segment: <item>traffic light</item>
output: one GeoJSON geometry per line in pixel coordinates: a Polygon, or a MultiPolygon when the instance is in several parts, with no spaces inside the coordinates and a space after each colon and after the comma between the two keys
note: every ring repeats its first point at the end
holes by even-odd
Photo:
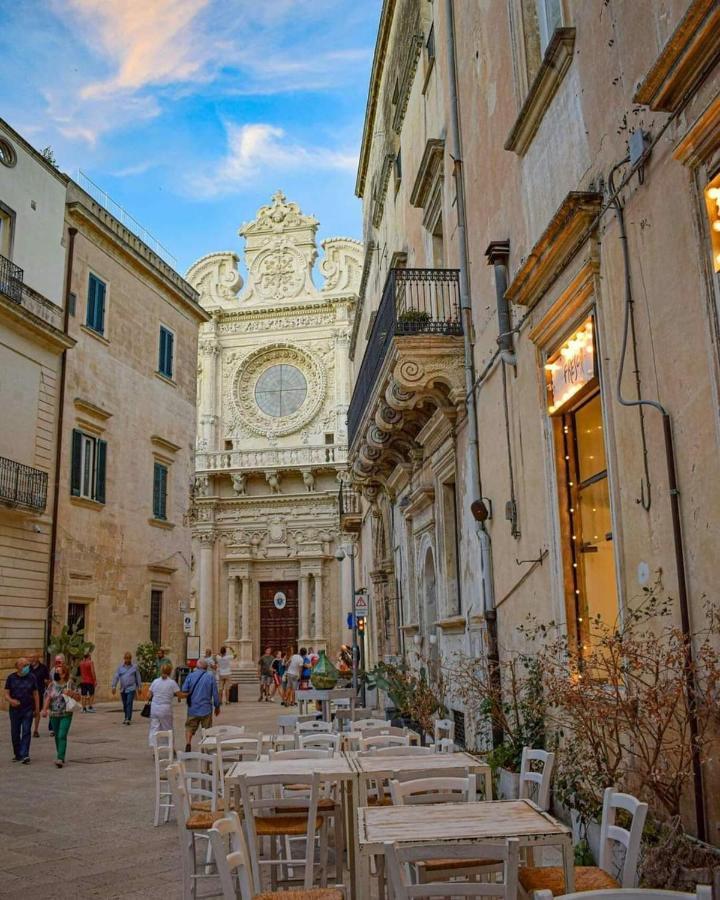
{"type": "Polygon", "coordinates": [[[364,635],[366,626],[366,616],[357,616],[357,629],[359,634],[364,635]]]}

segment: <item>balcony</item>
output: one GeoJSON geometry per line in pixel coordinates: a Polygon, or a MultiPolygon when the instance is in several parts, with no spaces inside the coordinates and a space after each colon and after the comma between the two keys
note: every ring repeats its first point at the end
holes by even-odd
{"type": "Polygon", "coordinates": [[[15,507],[19,507],[41,513],[46,508],[48,478],[47,473],[0,456],[0,502],[15,507]]]}
{"type": "Polygon", "coordinates": [[[319,468],[332,468],[337,464],[344,465],[347,460],[347,446],[334,444],[330,445],[287,447],[240,451],[235,450],[217,451],[201,451],[196,454],[196,471],[204,473],[242,471],[248,472],[287,467],[313,466],[319,468]]]}
{"type": "Polygon", "coordinates": [[[459,271],[454,269],[392,269],[388,276],[348,410],[348,425],[351,465],[356,476],[362,480],[373,479],[381,470],[410,460],[411,451],[419,449],[414,437],[439,407],[454,417],[457,408],[464,401],[462,324],[459,289],[459,271]]]}
{"type": "Polygon", "coordinates": [[[8,297],[18,303],[22,303],[22,298],[24,274],[23,269],[18,266],[4,256],[0,255],[0,291],[8,297]]]}
{"type": "Polygon", "coordinates": [[[340,524],[341,531],[348,533],[359,533],[362,522],[362,517],[360,493],[348,484],[342,483],[339,490],[338,501],[340,524]]]}

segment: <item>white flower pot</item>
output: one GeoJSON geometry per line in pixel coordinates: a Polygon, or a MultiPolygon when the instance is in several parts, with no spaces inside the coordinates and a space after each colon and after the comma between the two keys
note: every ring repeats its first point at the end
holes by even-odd
{"type": "Polygon", "coordinates": [[[498,768],[498,799],[509,800],[519,799],[519,774],[503,768],[498,768]]]}

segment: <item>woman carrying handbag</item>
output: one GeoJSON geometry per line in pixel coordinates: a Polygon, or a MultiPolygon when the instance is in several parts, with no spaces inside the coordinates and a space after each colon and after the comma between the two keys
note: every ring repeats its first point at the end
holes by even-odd
{"type": "Polygon", "coordinates": [[[156,744],[156,735],[158,731],[173,731],[173,712],[172,705],[173,699],[180,695],[180,689],[177,683],[169,677],[172,671],[172,665],[166,663],[161,666],[160,677],[155,679],[150,686],[149,695],[149,701],[143,709],[141,715],[150,718],[150,725],[148,742],[152,749],[156,744]]]}
{"type": "Polygon", "coordinates": [[[68,666],[63,662],[56,661],[45,695],[44,705],[42,713],[43,717],[50,715],[56,747],[56,767],[60,768],[64,767],[67,747],[67,739],[72,721],[73,712],[80,707],[80,693],[76,691],[70,677],[68,666]]]}

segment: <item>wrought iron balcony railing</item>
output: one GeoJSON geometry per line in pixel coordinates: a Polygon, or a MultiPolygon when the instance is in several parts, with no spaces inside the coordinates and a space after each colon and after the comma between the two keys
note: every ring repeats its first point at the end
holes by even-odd
{"type": "Polygon", "coordinates": [[[344,516],[355,516],[360,515],[361,510],[360,495],[358,491],[346,484],[342,484],[339,491],[339,514],[341,518],[344,516]]]}
{"type": "Polygon", "coordinates": [[[13,300],[19,303],[22,302],[22,297],[24,274],[23,269],[18,266],[4,256],[0,255],[0,291],[13,300]]]}
{"type": "Polygon", "coordinates": [[[46,508],[48,478],[47,473],[19,463],[7,458],[0,457],[0,502],[40,512],[46,508]]]}
{"type": "Polygon", "coordinates": [[[349,445],[352,445],[369,400],[375,387],[376,380],[393,340],[397,336],[420,334],[459,335],[463,334],[460,306],[459,283],[459,269],[401,269],[390,270],[355,385],[347,416],[349,445]]]}

